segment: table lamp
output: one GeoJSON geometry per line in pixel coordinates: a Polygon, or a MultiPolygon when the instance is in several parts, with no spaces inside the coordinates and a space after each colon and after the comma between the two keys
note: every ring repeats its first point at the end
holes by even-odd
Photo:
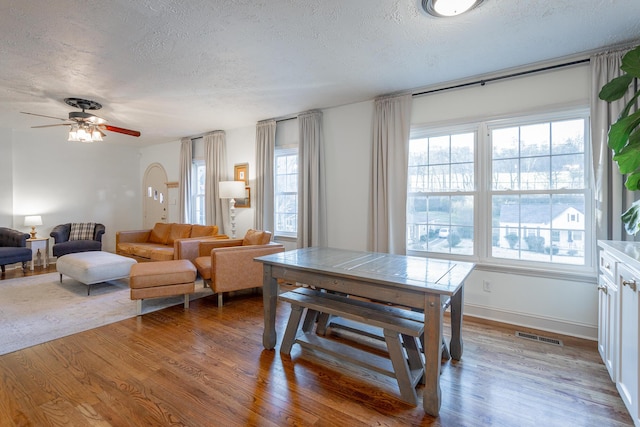
{"type": "Polygon", "coordinates": [[[222,199],[230,199],[229,204],[230,209],[231,231],[231,238],[235,238],[235,199],[237,198],[241,199],[246,197],[246,190],[244,181],[221,181],[219,184],[219,197],[222,199]]]}
{"type": "Polygon", "coordinates": [[[24,222],[24,226],[31,226],[31,239],[35,239],[36,237],[36,231],[35,227],[43,224],[42,219],[40,215],[33,215],[31,216],[25,216],[24,222]]]}

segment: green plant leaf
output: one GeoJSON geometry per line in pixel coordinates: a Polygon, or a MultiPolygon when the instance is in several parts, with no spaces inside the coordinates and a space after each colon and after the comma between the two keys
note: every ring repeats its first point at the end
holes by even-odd
{"type": "Polygon", "coordinates": [[[640,145],[637,143],[633,144],[629,143],[617,154],[613,156],[613,160],[618,163],[619,170],[621,174],[628,174],[634,171],[640,167],[640,145]]]}
{"type": "Polygon", "coordinates": [[[623,75],[615,78],[608,83],[603,87],[599,93],[599,98],[604,101],[611,102],[620,99],[627,91],[629,86],[633,80],[633,76],[627,74],[623,75]]]}
{"type": "Polygon", "coordinates": [[[640,95],[640,91],[637,91],[631,99],[626,105],[622,112],[620,114],[618,119],[623,118],[628,116],[630,110],[636,105],[636,101],[640,95]]]}
{"type": "Polygon", "coordinates": [[[608,145],[617,155],[625,147],[631,133],[640,123],[640,110],[629,116],[620,119],[610,127],[608,135],[608,145]]]}
{"type": "Polygon", "coordinates": [[[635,77],[640,78],[640,45],[624,55],[622,59],[622,64],[620,68],[623,71],[635,77]]]}
{"type": "Polygon", "coordinates": [[[627,180],[625,182],[625,186],[628,190],[632,191],[636,191],[640,190],[640,171],[634,171],[634,172],[630,174],[627,176],[627,180]]]}
{"type": "Polygon", "coordinates": [[[635,201],[628,210],[621,215],[621,219],[625,225],[625,229],[629,235],[633,235],[637,234],[640,229],[640,201],[635,201]]]}

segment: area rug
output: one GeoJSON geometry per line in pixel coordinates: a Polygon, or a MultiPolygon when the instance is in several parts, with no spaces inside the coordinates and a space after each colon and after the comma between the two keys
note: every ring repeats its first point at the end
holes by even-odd
{"type": "MultiPolygon", "coordinates": [[[[121,279],[92,285],[90,295],[87,295],[87,286],[73,279],[64,276],[61,284],[58,272],[46,274],[0,281],[0,355],[5,354],[55,339],[136,316],[136,301],[131,301],[128,279],[121,279]]],[[[171,306],[184,303],[184,296],[143,300],[141,313],[145,314],[171,306]]],[[[190,300],[212,295],[211,288],[203,288],[203,283],[200,278],[196,283],[195,293],[190,296],[190,300]]]]}

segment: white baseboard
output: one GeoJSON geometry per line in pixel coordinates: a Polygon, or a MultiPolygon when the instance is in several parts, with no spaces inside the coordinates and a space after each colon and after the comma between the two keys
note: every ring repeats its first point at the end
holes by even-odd
{"type": "Polygon", "coordinates": [[[597,340],[598,332],[597,325],[582,324],[561,319],[537,316],[532,315],[525,313],[507,311],[479,305],[469,304],[464,304],[464,309],[463,313],[470,316],[518,326],[527,327],[544,331],[591,340],[597,340]]]}

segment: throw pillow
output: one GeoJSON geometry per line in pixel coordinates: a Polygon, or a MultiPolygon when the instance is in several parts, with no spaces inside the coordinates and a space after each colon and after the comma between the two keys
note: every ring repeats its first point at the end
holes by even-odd
{"type": "Polygon", "coordinates": [[[202,237],[213,236],[217,234],[217,226],[208,226],[193,224],[195,225],[192,225],[191,233],[190,237],[202,237]]]}
{"type": "Polygon", "coordinates": [[[171,225],[171,227],[167,242],[168,245],[173,245],[175,240],[183,238],[187,238],[190,237],[191,230],[192,226],[189,224],[181,224],[175,223],[171,225]]]}
{"type": "Polygon", "coordinates": [[[263,231],[253,230],[254,229],[249,229],[244,237],[242,245],[244,246],[249,245],[259,245],[266,244],[270,241],[270,236],[263,231]]]}
{"type": "Polygon", "coordinates": [[[71,223],[70,234],[69,240],[93,240],[94,236],[95,224],[96,223],[91,222],[87,223],[71,223]]]}
{"type": "Polygon", "coordinates": [[[163,223],[156,223],[153,228],[148,241],[152,243],[167,244],[168,237],[170,232],[171,224],[163,223]]]}

